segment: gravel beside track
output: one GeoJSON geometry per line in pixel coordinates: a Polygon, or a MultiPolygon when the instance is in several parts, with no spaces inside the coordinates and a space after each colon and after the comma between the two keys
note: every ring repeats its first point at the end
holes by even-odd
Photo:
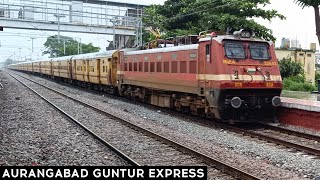
{"type": "Polygon", "coordinates": [[[101,96],[100,94],[95,94],[64,85],[58,84],[41,78],[22,74],[25,76],[56,88],[70,95],[88,103],[98,106],[113,114],[127,119],[138,124],[142,124],[147,128],[170,137],[184,144],[187,144],[207,154],[211,154],[223,161],[245,170],[262,178],[269,179],[294,179],[313,178],[320,175],[320,161],[316,159],[309,159],[300,154],[289,152],[285,149],[280,149],[272,145],[258,143],[249,138],[240,136],[236,134],[214,128],[210,128],[184,120],[190,118],[188,114],[184,118],[175,116],[162,109],[151,108],[140,103],[135,104],[131,102],[108,95],[101,96]]]}
{"type": "Polygon", "coordinates": [[[127,165],[127,163],[75,125],[71,123],[62,115],[33,93],[11,77],[5,73],[0,71],[0,78],[5,89],[0,90],[0,106],[1,110],[0,117],[0,165],[60,165],[127,165]]]}

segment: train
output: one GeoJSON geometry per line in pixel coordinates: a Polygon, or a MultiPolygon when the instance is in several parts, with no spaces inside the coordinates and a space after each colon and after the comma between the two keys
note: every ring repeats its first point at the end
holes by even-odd
{"type": "Polygon", "coordinates": [[[55,58],[14,64],[7,67],[14,70],[28,72],[64,81],[97,90],[108,92],[116,95],[151,104],[156,106],[173,109],[186,113],[230,123],[267,122],[275,120],[277,115],[277,110],[281,103],[280,95],[282,90],[282,81],[273,42],[255,38],[251,31],[240,30],[231,34],[217,35],[217,33],[201,34],[195,39],[191,37],[167,45],[165,40],[157,48],[147,49],[123,49],[55,58]]]}

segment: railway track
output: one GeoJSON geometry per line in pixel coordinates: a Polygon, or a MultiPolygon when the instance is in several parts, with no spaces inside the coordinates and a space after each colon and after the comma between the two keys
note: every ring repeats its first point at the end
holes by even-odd
{"type": "Polygon", "coordinates": [[[169,139],[135,124],[108,113],[99,108],[83,102],[68,95],[32,80],[16,74],[19,78],[18,78],[7,72],[11,76],[35,93],[73,121],[94,137],[117,153],[121,157],[134,166],[147,165],[167,165],[208,166],[208,179],[259,179],[259,178],[211,157],[179,143],[169,139]],[[23,82],[20,77],[28,81],[27,82],[23,82]]]}
{"type": "Polygon", "coordinates": [[[286,129],[274,126],[267,125],[263,125],[264,129],[249,130],[247,129],[236,127],[224,124],[214,122],[212,125],[240,134],[247,136],[279,145],[284,146],[293,150],[303,152],[313,156],[320,157],[320,137],[300,132],[293,131],[286,129]]]}
{"type": "Polygon", "coordinates": [[[262,128],[280,132],[285,134],[292,135],[303,138],[316,141],[320,143],[320,136],[309,134],[308,134],[301,132],[291,130],[277,126],[270,125],[266,124],[262,124],[262,128]]]}

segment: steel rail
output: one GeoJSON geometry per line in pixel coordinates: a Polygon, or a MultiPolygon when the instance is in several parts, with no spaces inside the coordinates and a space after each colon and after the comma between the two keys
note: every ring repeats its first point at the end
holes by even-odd
{"type": "Polygon", "coordinates": [[[31,79],[22,76],[18,74],[14,73],[15,74],[21,77],[41,86],[61,95],[90,108],[100,113],[113,118],[114,119],[131,127],[132,128],[145,134],[161,141],[178,149],[183,152],[190,154],[199,158],[207,164],[228,174],[237,178],[248,180],[259,180],[260,178],[245,172],[237,168],[227,164],[223,162],[197,151],[191,148],[174,141],[156,133],[142,127],[136,125],[132,123],[127,120],[120,118],[103,110],[99,108],[81,101],[66,94],[60,91],[51,88],[45,85],[39,83],[31,79]]]}
{"type": "Polygon", "coordinates": [[[214,123],[215,125],[225,129],[230,130],[239,134],[241,134],[255,138],[262,140],[263,140],[280,145],[282,145],[286,147],[291,148],[308,153],[316,156],[320,156],[320,150],[294,143],[286,141],[280,139],[265,135],[259,133],[244,129],[239,128],[232,126],[227,125],[219,123],[214,123]]]}
{"type": "Polygon", "coordinates": [[[31,90],[34,93],[44,100],[56,109],[61,113],[70,119],[70,120],[78,125],[88,133],[104,145],[108,147],[112,150],[118,155],[126,161],[133,166],[141,166],[140,164],[133,160],[128,156],[108,142],[106,141],[98,135],[96,134],[88,128],[86,127],[76,119],[60,108],[49,100],[43,96],[26,84],[20,80],[9,73],[7,72],[9,75],[19,82],[24,86],[31,90]]]}
{"type": "Polygon", "coordinates": [[[287,134],[308,139],[313,140],[320,142],[320,136],[309,134],[305,133],[292,130],[277,126],[270,125],[266,124],[261,124],[262,126],[262,128],[264,128],[276,131],[287,134]]]}

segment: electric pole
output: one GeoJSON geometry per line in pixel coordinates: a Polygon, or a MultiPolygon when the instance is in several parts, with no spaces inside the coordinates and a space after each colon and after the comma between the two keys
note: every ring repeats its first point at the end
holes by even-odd
{"type": "Polygon", "coordinates": [[[60,44],[60,18],[65,17],[65,15],[59,14],[54,14],[54,15],[58,20],[58,41],[60,44]]]}
{"type": "Polygon", "coordinates": [[[32,43],[32,54],[34,51],[34,45],[33,40],[37,38],[33,37],[31,37],[32,43]]]}

